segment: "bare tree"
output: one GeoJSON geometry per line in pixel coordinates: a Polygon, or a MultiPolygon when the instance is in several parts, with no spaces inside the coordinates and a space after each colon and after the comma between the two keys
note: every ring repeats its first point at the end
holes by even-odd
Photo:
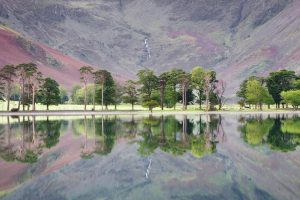
{"type": "Polygon", "coordinates": [[[221,110],[226,100],[225,96],[224,96],[226,88],[226,82],[222,80],[219,80],[217,84],[216,90],[216,94],[217,96],[219,106],[219,110],[221,110]]]}

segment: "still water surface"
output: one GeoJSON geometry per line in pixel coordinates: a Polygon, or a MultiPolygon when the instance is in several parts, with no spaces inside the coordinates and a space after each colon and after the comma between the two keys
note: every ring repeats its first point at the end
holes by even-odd
{"type": "Polygon", "coordinates": [[[300,143],[300,120],[298,116],[289,114],[255,115],[238,115],[230,114],[226,115],[116,115],[70,117],[36,117],[28,116],[16,118],[6,117],[0,117],[0,199],[18,200],[53,199],[112,199],[129,200],[141,199],[145,200],[164,199],[281,199],[300,199],[300,151],[298,147],[300,143]]]}

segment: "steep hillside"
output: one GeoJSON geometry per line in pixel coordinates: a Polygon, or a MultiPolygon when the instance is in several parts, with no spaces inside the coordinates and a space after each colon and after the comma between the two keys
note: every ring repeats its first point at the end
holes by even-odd
{"type": "Polygon", "coordinates": [[[80,67],[86,64],[70,57],[65,55],[58,51],[50,48],[45,45],[34,42],[26,39],[16,32],[4,26],[0,26],[0,42],[1,46],[0,51],[0,66],[7,64],[17,64],[29,62],[35,62],[38,66],[40,71],[46,76],[54,78],[61,84],[68,89],[71,89],[74,84],[79,84],[79,73],[78,71],[80,67]]]}
{"type": "Polygon", "coordinates": [[[26,35],[88,63],[103,67],[111,71],[134,79],[136,71],[145,67],[153,68],[156,72],[161,72],[173,67],[189,70],[196,65],[201,65],[207,68],[218,70],[220,78],[227,80],[228,85],[228,94],[232,96],[240,81],[250,75],[262,75],[274,69],[287,68],[299,71],[300,61],[300,0],[200,0],[99,0],[58,0],[54,1],[38,0],[0,0],[0,20],[26,35]]]}

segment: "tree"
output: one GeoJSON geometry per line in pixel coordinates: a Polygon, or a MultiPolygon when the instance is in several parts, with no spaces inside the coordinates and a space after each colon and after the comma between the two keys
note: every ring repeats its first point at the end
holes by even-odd
{"type": "Polygon", "coordinates": [[[270,74],[267,78],[267,87],[269,92],[272,96],[276,104],[276,108],[279,108],[279,106],[282,100],[282,98],[280,95],[282,91],[287,91],[293,89],[293,83],[296,77],[295,72],[293,71],[285,70],[281,70],[279,71],[270,73],[270,74]]]}
{"type": "Polygon", "coordinates": [[[59,84],[54,80],[50,78],[46,78],[44,81],[43,85],[42,85],[38,95],[39,97],[39,102],[47,106],[47,110],[49,110],[49,105],[58,105],[60,102],[60,97],[59,84]]]}
{"type": "Polygon", "coordinates": [[[94,89],[94,103],[93,101],[94,108],[95,110],[96,95],[98,94],[96,94],[98,90],[97,91],[97,86],[100,85],[101,93],[101,109],[103,112],[104,98],[104,90],[105,78],[106,80],[105,74],[106,74],[104,70],[99,70],[95,72],[94,73],[94,84],[95,88],[94,89]]]}
{"type": "Polygon", "coordinates": [[[19,97],[18,109],[20,109],[20,105],[22,101],[23,109],[24,111],[25,109],[25,88],[26,76],[26,72],[25,67],[26,69],[26,64],[20,64],[16,67],[17,71],[17,75],[20,89],[21,93],[21,95],[19,97]]]}
{"type": "Polygon", "coordinates": [[[283,98],[283,102],[286,103],[290,104],[292,105],[294,109],[298,109],[298,108],[300,104],[300,90],[292,90],[288,91],[285,91],[281,92],[281,97],[283,98]]]}
{"type": "Polygon", "coordinates": [[[84,98],[85,96],[84,101],[84,110],[86,110],[87,104],[87,90],[86,88],[90,78],[91,78],[93,72],[93,68],[89,66],[84,66],[80,68],[80,73],[81,77],[80,78],[84,85],[84,89],[85,93],[84,98]]]}
{"type": "Polygon", "coordinates": [[[251,105],[249,102],[245,102],[247,101],[246,92],[247,82],[250,80],[256,80],[262,83],[262,85],[264,81],[263,78],[254,76],[253,76],[249,77],[249,78],[245,80],[241,83],[239,89],[240,87],[239,91],[236,92],[236,96],[240,98],[239,104],[243,106],[240,107],[244,107],[246,103],[249,103],[251,105]]]}
{"type": "Polygon", "coordinates": [[[184,72],[183,70],[179,69],[171,69],[171,70],[167,72],[168,76],[168,78],[166,90],[166,94],[167,102],[169,105],[169,107],[174,107],[174,111],[176,107],[176,103],[178,102],[177,88],[180,82],[180,77],[184,72]]]}
{"type": "Polygon", "coordinates": [[[143,107],[145,107],[149,108],[149,109],[152,113],[153,109],[153,108],[160,106],[159,105],[158,101],[154,100],[151,100],[147,101],[143,103],[143,107]]]}
{"type": "Polygon", "coordinates": [[[116,83],[118,84],[115,84],[115,91],[114,98],[115,110],[117,110],[117,105],[120,105],[122,103],[123,97],[122,99],[123,93],[123,88],[120,84],[116,83]]]}
{"type": "Polygon", "coordinates": [[[75,85],[72,89],[71,95],[71,99],[74,104],[75,102],[75,98],[77,91],[81,89],[82,88],[78,85],[75,85]]]}
{"type": "Polygon", "coordinates": [[[6,91],[7,109],[8,112],[10,109],[10,101],[11,97],[12,87],[14,80],[14,79],[16,75],[16,69],[14,65],[5,65],[0,71],[0,79],[5,83],[6,91]]]}
{"type": "Polygon", "coordinates": [[[137,73],[138,79],[139,77],[138,83],[142,85],[141,86],[140,91],[142,96],[142,100],[143,106],[147,106],[147,104],[150,111],[154,108],[153,107],[154,103],[155,100],[159,105],[157,98],[158,98],[157,92],[158,86],[158,78],[154,73],[152,70],[146,69],[145,70],[141,70],[137,73]]]}
{"type": "Polygon", "coordinates": [[[275,103],[273,98],[268,92],[264,98],[263,103],[268,105],[268,109],[270,109],[270,105],[271,105],[275,103]]]}
{"type": "Polygon", "coordinates": [[[204,69],[205,68],[199,67],[201,66],[197,66],[193,68],[191,75],[191,79],[193,88],[196,90],[198,100],[197,98],[197,100],[199,104],[199,108],[202,109],[202,104],[204,88],[205,81],[205,77],[206,73],[204,69]]]}
{"type": "MultiPolygon", "coordinates": [[[[116,85],[114,80],[110,72],[104,70],[101,72],[102,74],[103,72],[104,82],[100,82],[98,83],[104,87],[102,89],[102,87],[98,90],[97,88],[96,95],[96,99],[95,97],[96,102],[102,103],[105,105],[106,109],[108,109],[108,105],[114,105],[115,103],[116,85]]],[[[99,80],[99,81],[103,81],[103,80],[99,80]]]]}
{"type": "Polygon", "coordinates": [[[186,73],[182,73],[180,77],[180,81],[182,93],[182,98],[183,110],[186,110],[187,108],[187,92],[189,88],[190,80],[190,74],[186,73]]]}
{"type": "Polygon", "coordinates": [[[59,87],[60,93],[60,103],[62,104],[66,104],[64,103],[69,101],[69,99],[66,89],[62,88],[64,87],[59,87]]]}
{"type": "Polygon", "coordinates": [[[225,96],[224,96],[226,88],[226,83],[224,81],[220,80],[217,84],[216,91],[216,95],[219,106],[219,110],[221,110],[225,102],[225,96]]]}
{"type": "Polygon", "coordinates": [[[138,92],[136,86],[136,82],[135,82],[131,80],[130,80],[126,82],[124,88],[124,94],[125,94],[123,98],[125,103],[130,103],[132,107],[132,110],[134,110],[134,104],[138,102],[138,92]]]}
{"type": "Polygon", "coordinates": [[[161,110],[164,110],[165,93],[167,78],[167,76],[165,76],[162,74],[159,79],[160,96],[160,104],[161,110]]]}
{"type": "Polygon", "coordinates": [[[204,87],[205,97],[206,111],[212,110],[217,103],[218,105],[218,99],[216,93],[216,85],[218,82],[218,80],[216,78],[216,72],[214,71],[207,71],[204,78],[205,82],[204,87]]]}
{"type": "Polygon", "coordinates": [[[29,110],[30,99],[33,106],[33,110],[35,110],[35,100],[36,92],[37,92],[42,81],[42,73],[38,71],[37,65],[33,63],[24,63],[26,64],[21,64],[17,66],[19,79],[19,82],[22,89],[22,93],[21,97],[22,99],[23,109],[24,111],[24,107],[27,103],[29,110]]]}
{"type": "Polygon", "coordinates": [[[266,98],[269,94],[267,88],[262,85],[259,81],[255,80],[249,80],[247,83],[246,91],[246,95],[247,101],[257,105],[259,105],[260,110],[262,110],[262,104],[265,102],[266,98]]]}

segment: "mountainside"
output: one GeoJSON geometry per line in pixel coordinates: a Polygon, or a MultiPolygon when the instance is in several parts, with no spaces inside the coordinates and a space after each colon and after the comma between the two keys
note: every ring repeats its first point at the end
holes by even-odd
{"type": "Polygon", "coordinates": [[[0,51],[0,66],[3,66],[7,64],[12,64],[17,65],[23,63],[29,62],[33,62],[37,64],[39,68],[39,70],[43,73],[45,77],[52,77],[65,87],[70,90],[75,84],[79,84],[80,80],[79,69],[82,66],[87,64],[77,60],[65,55],[58,51],[50,48],[45,45],[32,41],[28,40],[23,37],[18,33],[12,30],[7,27],[0,25],[0,42],[1,46],[0,51]]]}
{"type": "Polygon", "coordinates": [[[263,75],[274,69],[286,68],[300,71],[300,0],[294,0],[163,0],[57,0],[53,1],[39,0],[0,0],[0,20],[20,32],[36,40],[93,65],[101,67],[130,78],[134,78],[137,70],[146,67],[153,69],[158,73],[174,67],[190,70],[196,65],[216,70],[220,78],[227,81],[229,95],[233,95],[241,80],[251,75],[263,75]]]}

